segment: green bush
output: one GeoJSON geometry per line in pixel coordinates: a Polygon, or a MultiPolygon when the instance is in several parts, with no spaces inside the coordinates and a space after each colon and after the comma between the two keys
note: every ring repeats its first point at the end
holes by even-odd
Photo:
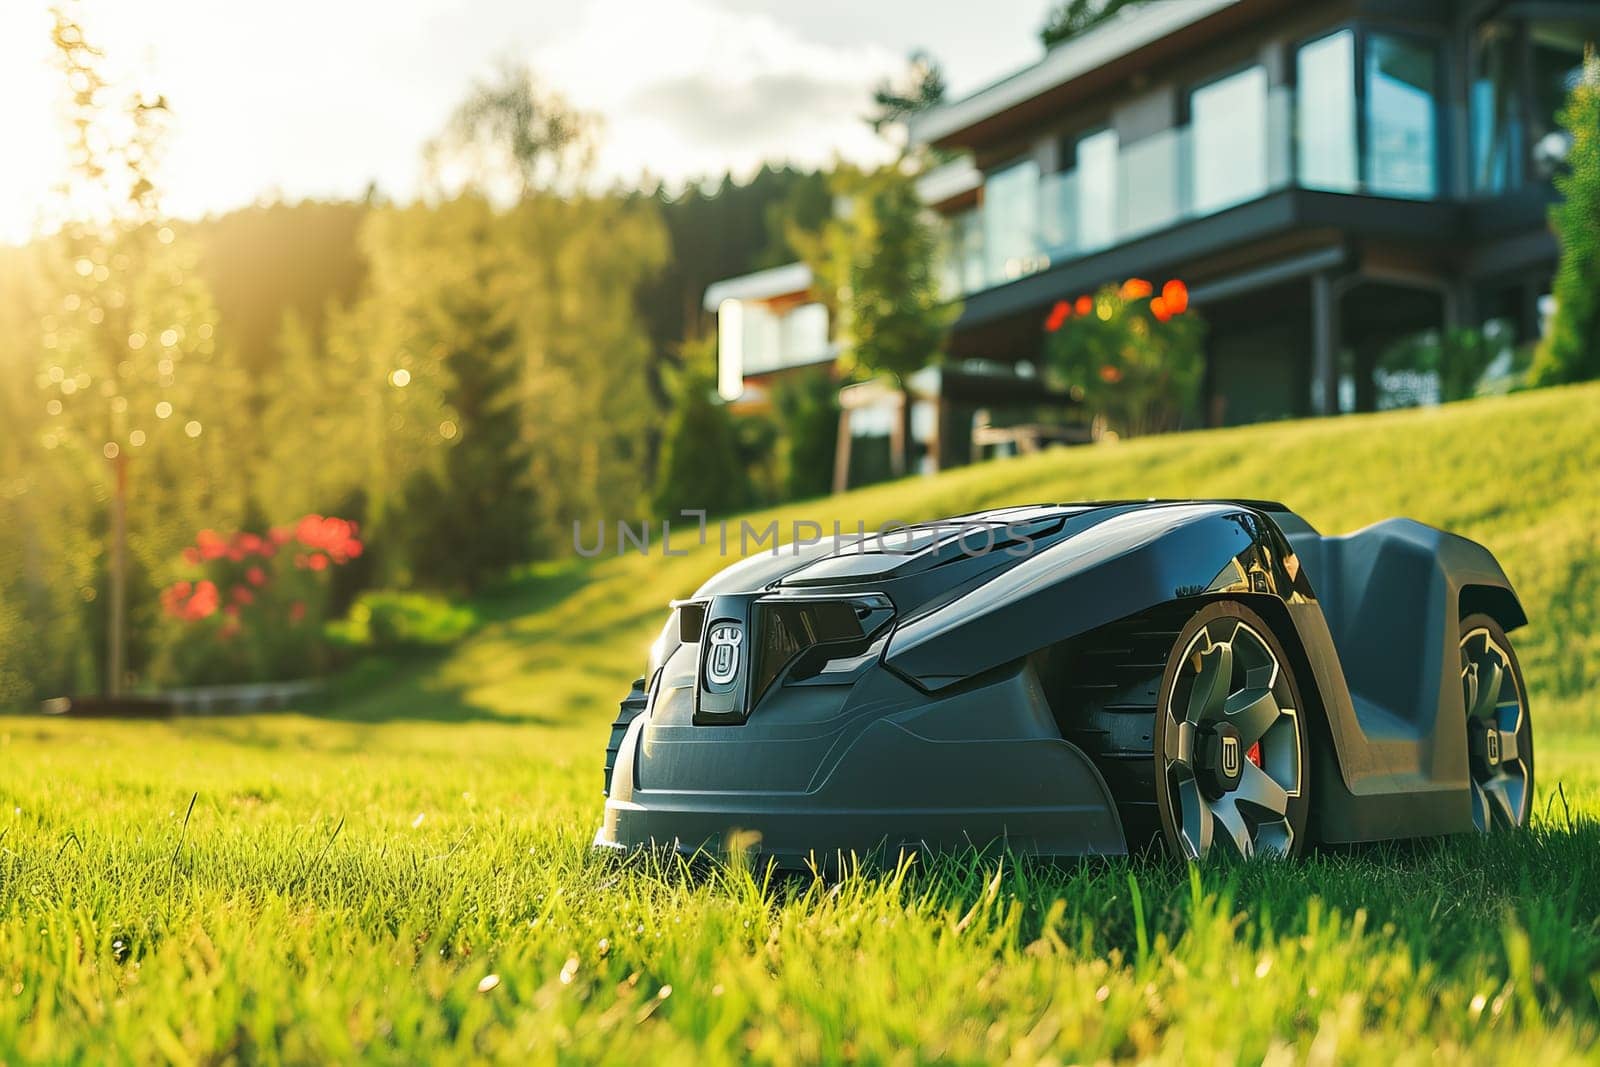
{"type": "Polygon", "coordinates": [[[1551,210],[1551,224],[1561,243],[1561,256],[1552,288],[1557,308],[1535,357],[1530,377],[1535,385],[1561,384],[1600,378],[1600,56],[1591,51],[1585,55],[1584,74],[1558,118],[1573,139],[1565,171],[1554,179],[1563,200],[1551,210]]]}
{"type": "Polygon", "coordinates": [[[744,457],[763,448],[757,432],[741,434],[740,422],[716,396],[715,341],[710,340],[685,345],[682,368],[673,377],[674,409],[669,417],[661,451],[654,497],[656,515],[672,518],[682,509],[704,509],[710,516],[732,514],[757,502],[744,457]]]}
{"type": "Polygon", "coordinates": [[[379,591],[364,594],[352,605],[346,618],[329,624],[327,630],[330,640],[343,647],[385,651],[447,647],[461,640],[477,626],[478,618],[473,608],[454,604],[440,597],[419,593],[379,591]]]}
{"type": "Polygon", "coordinates": [[[812,369],[782,381],[773,390],[773,401],[779,415],[787,448],[783,500],[790,501],[824,496],[831,492],[839,421],[838,384],[827,369],[812,369]]]}
{"type": "Polygon", "coordinates": [[[1053,307],[1044,324],[1047,333],[1046,358],[1055,377],[1123,437],[1178,430],[1195,409],[1204,371],[1204,322],[1189,308],[1187,287],[1179,280],[1170,280],[1158,290],[1145,279],[1131,278],[1120,286],[1107,285],[1093,295],[1080,295],[1075,301],[1061,300],[1053,307]]]}

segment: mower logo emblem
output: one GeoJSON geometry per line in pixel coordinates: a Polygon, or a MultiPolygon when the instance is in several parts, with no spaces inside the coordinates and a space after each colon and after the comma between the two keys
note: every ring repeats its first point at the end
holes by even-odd
{"type": "Polygon", "coordinates": [[[1240,743],[1237,737],[1225,735],[1220,738],[1221,746],[1220,752],[1222,773],[1230,779],[1239,774],[1241,768],[1240,753],[1240,743]]]}
{"type": "Polygon", "coordinates": [[[742,636],[740,627],[735,623],[720,623],[713,626],[708,633],[709,649],[706,662],[706,677],[709,684],[720,686],[730,684],[738,674],[742,636]]]}
{"type": "Polygon", "coordinates": [[[1498,765],[1501,761],[1501,741],[1498,729],[1490,729],[1486,735],[1486,752],[1487,762],[1491,765],[1498,765]]]}

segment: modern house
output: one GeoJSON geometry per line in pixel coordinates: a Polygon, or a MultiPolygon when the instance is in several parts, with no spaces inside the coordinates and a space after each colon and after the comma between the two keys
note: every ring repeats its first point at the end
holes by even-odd
{"type": "Polygon", "coordinates": [[[967,97],[914,117],[911,138],[956,160],[922,179],[923,199],[949,222],[948,286],[964,303],[948,355],[1013,364],[1039,363],[1046,315],[1053,303],[1129,277],[1182,279],[1209,326],[1202,421],[1226,424],[1426,402],[1438,379],[1393,363],[1397,342],[1473,328],[1506,350],[1538,336],[1558,251],[1547,225],[1553,174],[1568,147],[1554,115],[1579,75],[1585,43],[1600,39],[1600,3],[1595,0],[1148,0],[1051,49],[1037,63],[967,97]]]}
{"type": "MultiPolygon", "coordinates": [[[[927,367],[910,378],[910,420],[901,415],[906,396],[878,381],[857,382],[840,390],[841,417],[833,483],[836,490],[902,473],[931,473],[997,452],[1027,451],[1045,442],[1086,440],[1087,428],[1070,423],[1039,426],[1030,421],[1039,411],[1070,412],[1071,399],[1047,387],[1030,366],[970,360],[927,367]]],[[[835,364],[839,350],[826,308],[807,265],[795,263],[717,282],[707,288],[702,306],[716,315],[718,334],[718,393],[734,410],[749,413],[771,410],[774,390],[784,378],[835,364]]]]}
{"type": "Polygon", "coordinates": [[[723,400],[749,410],[770,404],[770,388],[784,376],[808,367],[833,363],[839,350],[831,338],[827,306],[814,294],[812,272],[805,264],[794,263],[714,283],[705,290],[704,309],[716,315],[718,333],[718,392],[723,400]]]}

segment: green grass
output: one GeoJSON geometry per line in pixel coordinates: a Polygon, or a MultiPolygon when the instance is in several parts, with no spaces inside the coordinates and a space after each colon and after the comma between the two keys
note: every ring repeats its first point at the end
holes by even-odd
{"type": "Polygon", "coordinates": [[[898,873],[764,884],[736,868],[704,876],[590,855],[605,729],[672,597],[688,593],[720,564],[711,551],[534,568],[475,605],[482,626],[452,653],[366,664],[311,713],[128,724],[0,717],[0,1062],[444,1059],[673,1061],[1030,1060],[1591,1062],[1600,1030],[1600,720],[1591,693],[1600,679],[1600,387],[1583,387],[1413,412],[1153,439],[995,464],[796,507],[780,514],[824,521],[915,519],[1005,502],[1135,495],[1244,495],[1285,499],[1330,533],[1399,513],[1458,530],[1492,547],[1521,591],[1534,623],[1518,634],[1539,733],[1540,810],[1531,833],[1319,855],[1295,864],[1210,865],[1194,871],[1143,861],[1092,862],[1057,871],[998,857],[960,857],[898,873]]]}

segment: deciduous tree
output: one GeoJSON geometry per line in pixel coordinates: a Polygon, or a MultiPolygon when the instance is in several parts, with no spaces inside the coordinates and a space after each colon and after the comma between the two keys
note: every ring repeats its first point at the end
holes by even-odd
{"type": "MultiPolygon", "coordinates": [[[[817,235],[794,235],[836,317],[836,331],[843,347],[841,359],[846,373],[887,376],[902,393],[902,441],[911,442],[909,376],[940,358],[950,325],[959,313],[959,305],[947,302],[940,288],[936,263],[940,241],[936,224],[925,211],[915,190],[915,166],[904,159],[872,171],[843,166],[832,176],[838,212],[817,235]]],[[[893,457],[894,474],[905,472],[904,453],[893,457]]]]}
{"type": "Polygon", "coordinates": [[[103,59],[70,9],[56,8],[52,36],[58,68],[65,84],[68,149],[72,167],[59,204],[60,231],[36,248],[40,364],[38,401],[47,415],[39,443],[48,451],[63,450],[79,461],[86,480],[103,486],[109,505],[98,554],[103,563],[105,657],[101,671],[105,692],[118,694],[129,671],[126,634],[131,549],[144,571],[156,565],[182,524],[178,500],[215,506],[230,495],[216,480],[220,426],[207,427],[207,413],[219,410],[221,383],[207,373],[213,346],[214,313],[207,293],[194,271],[194,256],[161,215],[155,172],[167,114],[166,100],[138,92],[119,98],[101,72],[103,59]]]}

